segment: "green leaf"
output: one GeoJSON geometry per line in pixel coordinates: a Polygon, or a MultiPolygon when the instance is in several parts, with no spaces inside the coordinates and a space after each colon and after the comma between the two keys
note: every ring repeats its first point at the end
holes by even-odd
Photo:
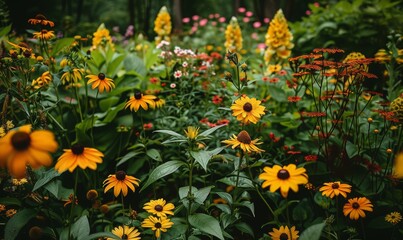
{"type": "Polygon", "coordinates": [[[76,238],[77,240],[81,240],[89,236],[90,232],[90,228],[89,223],[87,216],[83,215],[85,216],[80,217],[72,226],[71,228],[71,232],[72,236],[76,238]]]}
{"type": "Polygon", "coordinates": [[[349,158],[352,158],[358,154],[358,149],[356,145],[349,141],[347,141],[346,146],[346,151],[349,158]]]}
{"type": "Polygon", "coordinates": [[[174,172],[180,167],[184,165],[185,165],[185,163],[181,161],[174,160],[165,163],[157,167],[150,173],[149,177],[141,189],[140,192],[147,188],[149,185],[153,183],[159,179],[164,177],[174,172]]]}
{"type": "MultiPolygon", "coordinates": [[[[185,187],[180,187],[178,193],[181,200],[187,197],[189,190],[189,186],[183,186],[185,187]]],[[[192,186],[191,189],[192,187],[192,193],[196,192],[198,189],[196,187],[192,186]]]]}
{"type": "Polygon", "coordinates": [[[170,135],[174,137],[179,137],[177,138],[185,139],[185,137],[173,131],[169,130],[155,130],[154,133],[164,133],[170,135]]]}
{"type": "Polygon", "coordinates": [[[41,175],[39,179],[35,184],[32,190],[32,191],[36,191],[37,190],[49,182],[54,178],[59,176],[62,175],[53,168],[45,172],[41,175]]]}
{"type": "Polygon", "coordinates": [[[53,56],[57,54],[61,51],[68,47],[74,42],[74,38],[61,38],[54,43],[53,48],[51,55],[53,56]]]}
{"type": "Polygon", "coordinates": [[[230,194],[226,192],[218,192],[214,193],[216,194],[221,198],[225,200],[228,204],[232,204],[233,200],[231,194],[230,194]]]}
{"type": "Polygon", "coordinates": [[[240,202],[240,204],[241,205],[248,208],[251,212],[253,216],[255,216],[255,212],[254,203],[253,203],[249,201],[244,201],[240,202]]]}
{"type": "Polygon", "coordinates": [[[247,224],[243,222],[240,222],[235,224],[235,228],[236,228],[242,232],[246,233],[247,234],[248,234],[253,237],[254,235],[253,229],[247,224]]]}
{"type": "Polygon", "coordinates": [[[102,111],[106,111],[108,110],[117,103],[118,103],[120,98],[116,96],[111,96],[113,97],[104,98],[106,99],[101,99],[99,102],[99,106],[101,110],[102,111]]]}
{"type": "Polygon", "coordinates": [[[149,149],[148,151],[147,149],[146,155],[150,157],[151,159],[161,162],[162,160],[162,159],[158,150],[154,149],[149,149]]]}
{"type": "Polygon", "coordinates": [[[218,129],[222,127],[226,126],[228,125],[219,125],[217,126],[216,126],[205,131],[199,134],[199,136],[208,136],[214,132],[218,129]]]}
{"type": "Polygon", "coordinates": [[[122,238],[119,238],[119,237],[115,235],[110,232],[98,232],[82,238],[82,240],[86,240],[99,239],[104,239],[105,237],[119,240],[122,238]]]}
{"type": "Polygon", "coordinates": [[[37,215],[37,210],[29,208],[28,208],[17,212],[7,223],[4,230],[4,239],[13,240],[17,237],[20,231],[31,219],[37,215]]]}
{"type": "Polygon", "coordinates": [[[0,37],[2,37],[8,34],[11,30],[12,25],[11,24],[5,27],[0,29],[0,37]]]}
{"type": "Polygon", "coordinates": [[[124,102],[116,106],[111,108],[108,112],[108,113],[102,122],[105,123],[109,123],[114,120],[117,115],[119,111],[123,110],[126,103],[124,102]]]}
{"type": "Polygon", "coordinates": [[[198,151],[190,151],[190,154],[203,168],[207,173],[207,167],[208,163],[213,156],[216,155],[222,151],[225,147],[219,147],[221,148],[217,148],[211,151],[202,150],[198,151]]]}
{"type": "Polygon", "coordinates": [[[300,235],[299,240],[319,240],[323,229],[326,225],[325,223],[318,223],[320,224],[316,224],[309,227],[300,235]]]}
{"type": "Polygon", "coordinates": [[[10,197],[4,197],[0,198],[0,204],[2,204],[8,206],[21,206],[22,203],[21,202],[18,198],[10,197]]]}
{"type": "Polygon", "coordinates": [[[142,153],[138,151],[132,151],[128,153],[119,160],[119,162],[115,165],[118,166],[124,163],[129,160],[135,156],[139,155],[140,154],[142,153]]]}
{"type": "Polygon", "coordinates": [[[212,216],[200,213],[197,213],[193,215],[190,215],[188,219],[190,224],[194,227],[205,233],[210,234],[222,240],[224,240],[224,238],[218,220],[213,217],[212,216]]]}
{"type": "Polygon", "coordinates": [[[121,63],[122,63],[126,56],[123,54],[115,54],[112,61],[107,64],[107,68],[106,72],[107,76],[114,77],[118,71],[121,67],[121,63]]]}
{"type": "Polygon", "coordinates": [[[198,190],[194,193],[195,201],[200,204],[203,204],[206,199],[208,196],[211,190],[214,186],[207,186],[209,187],[205,187],[198,190]]]}

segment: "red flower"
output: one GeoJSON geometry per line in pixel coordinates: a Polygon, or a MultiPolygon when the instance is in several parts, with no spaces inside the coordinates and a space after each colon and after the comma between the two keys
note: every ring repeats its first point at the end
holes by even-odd
{"type": "Polygon", "coordinates": [[[214,104],[219,105],[223,100],[223,98],[219,97],[221,96],[216,95],[214,97],[213,95],[212,101],[214,104]]]}
{"type": "Polygon", "coordinates": [[[289,98],[288,96],[288,101],[291,102],[297,102],[301,100],[301,97],[297,96],[290,96],[289,98]]]}
{"type": "Polygon", "coordinates": [[[305,161],[310,162],[316,162],[318,158],[318,156],[316,155],[308,155],[304,157],[305,161]]]}

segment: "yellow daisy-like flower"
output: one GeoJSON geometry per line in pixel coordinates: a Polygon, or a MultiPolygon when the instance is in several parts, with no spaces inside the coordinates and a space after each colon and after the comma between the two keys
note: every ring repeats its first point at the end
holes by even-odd
{"type": "Polygon", "coordinates": [[[226,42],[225,40],[224,46],[226,47],[227,51],[234,52],[238,52],[242,49],[243,45],[243,42],[242,33],[236,17],[233,16],[230,21],[225,31],[225,36],[226,42]]]}
{"type": "MultiPolygon", "coordinates": [[[[112,233],[121,239],[134,240],[141,240],[140,233],[135,227],[131,227],[124,225],[123,227],[121,226],[115,227],[112,231],[112,233]]],[[[107,240],[112,240],[115,238],[107,238],[107,240]]]]}
{"type": "Polygon", "coordinates": [[[34,17],[36,18],[29,19],[28,22],[29,23],[33,25],[40,24],[44,26],[49,25],[50,27],[54,27],[54,22],[49,20],[47,20],[47,19],[44,15],[40,14],[38,14],[34,17]]]}
{"type": "Polygon", "coordinates": [[[400,212],[392,212],[388,214],[385,217],[385,221],[390,223],[394,225],[398,223],[402,220],[402,216],[400,212]]]}
{"type": "Polygon", "coordinates": [[[10,130],[5,136],[0,139],[0,166],[3,167],[7,166],[9,173],[15,178],[23,178],[26,174],[26,166],[27,164],[36,169],[42,166],[50,166],[52,163],[52,159],[50,152],[54,152],[58,149],[58,144],[55,140],[54,134],[50,131],[46,130],[41,130],[31,131],[31,125],[25,125],[15,129],[10,130]]]}
{"type": "Polygon", "coordinates": [[[111,189],[113,188],[114,190],[114,196],[116,197],[122,192],[123,196],[126,196],[128,193],[128,188],[129,188],[134,192],[135,190],[135,186],[139,187],[139,182],[140,180],[132,176],[127,175],[126,172],[122,171],[118,171],[113,175],[109,175],[107,179],[103,182],[104,188],[105,186],[104,193],[105,193],[111,189]]]}
{"type": "Polygon", "coordinates": [[[188,125],[187,130],[184,130],[185,134],[186,135],[188,139],[192,140],[196,138],[197,137],[199,132],[199,128],[193,126],[189,126],[188,125]]]}
{"type": "Polygon", "coordinates": [[[102,158],[105,155],[98,150],[94,148],[88,148],[83,146],[79,144],[75,144],[69,149],[64,149],[64,153],[59,157],[58,161],[55,166],[55,170],[56,170],[60,173],[64,172],[64,171],[68,170],[72,173],[77,167],[77,166],[83,169],[89,168],[93,170],[96,170],[98,164],[102,163],[102,158]]]}
{"type": "Polygon", "coordinates": [[[33,35],[34,38],[42,40],[49,40],[55,37],[54,31],[49,31],[45,29],[43,29],[39,32],[34,32],[33,35]]]}
{"type": "Polygon", "coordinates": [[[152,108],[162,108],[165,104],[166,103],[165,100],[158,97],[157,96],[154,100],[155,106],[152,108]]]}
{"type": "Polygon", "coordinates": [[[93,33],[92,46],[93,44],[92,48],[95,48],[101,45],[102,46],[106,46],[104,45],[109,44],[113,47],[112,39],[110,35],[110,33],[108,29],[106,29],[104,24],[101,24],[98,28],[96,32],[93,33]]]}
{"type": "Polygon", "coordinates": [[[349,193],[351,192],[351,188],[352,186],[348,184],[341,183],[338,181],[334,182],[332,182],[324,183],[324,186],[323,186],[318,190],[321,191],[323,196],[326,196],[332,198],[336,196],[341,195],[345,198],[347,197],[347,193],[349,193]]]}
{"type": "Polygon", "coordinates": [[[232,115],[236,117],[238,121],[240,121],[246,124],[250,122],[256,124],[264,113],[265,107],[260,105],[261,101],[255,99],[257,98],[250,98],[246,96],[243,96],[235,101],[231,108],[233,112],[232,115]]]}
{"type": "Polygon", "coordinates": [[[400,153],[396,154],[394,161],[393,174],[394,177],[401,179],[403,179],[403,152],[398,152],[400,153]]]}
{"type": "Polygon", "coordinates": [[[163,217],[160,218],[152,216],[150,216],[142,222],[141,226],[144,228],[151,228],[155,233],[156,238],[158,238],[161,236],[161,232],[167,232],[167,229],[171,228],[174,223],[170,221],[170,219],[163,217]]]}
{"type": "Polygon", "coordinates": [[[239,146],[243,151],[249,153],[254,152],[258,153],[263,152],[265,151],[255,146],[263,143],[259,142],[258,143],[259,139],[251,140],[251,138],[249,134],[244,130],[242,130],[237,137],[234,133],[233,135],[230,139],[222,141],[224,143],[228,145],[228,146],[232,145],[232,149],[234,149],[239,146]]]}
{"type": "Polygon", "coordinates": [[[301,167],[302,168],[297,168],[295,164],[290,164],[282,167],[278,165],[274,165],[272,168],[268,167],[264,167],[264,172],[259,175],[259,179],[264,180],[262,187],[263,188],[270,186],[270,192],[274,192],[280,189],[281,195],[286,198],[290,189],[294,191],[294,192],[298,192],[298,184],[308,184],[308,177],[306,173],[306,169],[301,167]]]}
{"type": "Polygon", "coordinates": [[[87,75],[86,78],[89,78],[88,83],[88,84],[92,84],[92,89],[98,88],[98,90],[101,94],[102,93],[105,91],[109,92],[113,88],[115,87],[113,80],[109,78],[106,78],[105,74],[101,73],[97,74],[99,75],[87,75]]]}
{"type": "Polygon", "coordinates": [[[45,71],[47,72],[42,73],[42,75],[36,79],[32,81],[32,83],[31,85],[35,88],[33,89],[38,89],[45,86],[49,85],[52,79],[52,76],[50,72],[49,71],[45,71]]]}
{"type": "Polygon", "coordinates": [[[166,204],[166,201],[162,198],[161,198],[157,200],[152,200],[149,202],[145,203],[143,209],[152,214],[154,214],[158,216],[159,217],[167,217],[167,214],[171,215],[175,215],[174,214],[172,210],[176,207],[171,203],[166,204]]]}
{"type": "Polygon", "coordinates": [[[170,15],[165,6],[163,6],[160,10],[154,22],[154,30],[157,34],[159,36],[155,39],[157,44],[163,40],[169,41],[169,36],[171,32],[172,28],[171,19],[170,15]]]}
{"type": "Polygon", "coordinates": [[[64,85],[68,83],[72,83],[73,84],[77,83],[82,79],[82,75],[84,71],[81,69],[75,68],[66,72],[62,75],[61,80],[62,84],[64,85]]]}
{"type": "Polygon", "coordinates": [[[363,218],[366,216],[364,211],[367,211],[372,212],[373,210],[373,206],[371,202],[365,197],[361,197],[357,198],[353,198],[348,200],[348,203],[345,204],[343,208],[343,213],[345,216],[349,215],[350,219],[354,220],[358,220],[361,216],[363,218]]]}
{"type": "Polygon", "coordinates": [[[156,99],[156,96],[152,95],[144,95],[140,92],[135,92],[134,97],[133,95],[125,105],[125,109],[126,108],[130,107],[130,110],[133,111],[133,109],[136,113],[139,110],[140,106],[145,110],[148,110],[148,107],[155,108],[155,103],[154,99],[156,99]]]}
{"type": "Polygon", "coordinates": [[[300,232],[296,230],[295,226],[294,226],[290,228],[287,226],[280,226],[280,228],[279,229],[273,228],[271,233],[270,231],[269,234],[271,236],[272,240],[297,240],[299,237],[298,233],[300,232]]]}

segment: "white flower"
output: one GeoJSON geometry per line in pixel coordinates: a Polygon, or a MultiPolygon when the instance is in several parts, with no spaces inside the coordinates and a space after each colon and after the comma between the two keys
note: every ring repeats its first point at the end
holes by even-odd
{"type": "Polygon", "coordinates": [[[171,83],[170,86],[172,88],[176,88],[176,84],[175,83],[171,83]]]}
{"type": "Polygon", "coordinates": [[[176,78],[180,78],[182,76],[182,72],[179,70],[178,70],[174,72],[174,77],[176,78]]]}

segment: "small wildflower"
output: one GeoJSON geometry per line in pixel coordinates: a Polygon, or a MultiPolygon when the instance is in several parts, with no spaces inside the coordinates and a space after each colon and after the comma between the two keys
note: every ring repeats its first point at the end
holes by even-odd
{"type": "Polygon", "coordinates": [[[385,221],[390,223],[394,225],[395,225],[401,221],[402,220],[402,216],[400,212],[392,212],[388,214],[385,217],[385,221]]]}

